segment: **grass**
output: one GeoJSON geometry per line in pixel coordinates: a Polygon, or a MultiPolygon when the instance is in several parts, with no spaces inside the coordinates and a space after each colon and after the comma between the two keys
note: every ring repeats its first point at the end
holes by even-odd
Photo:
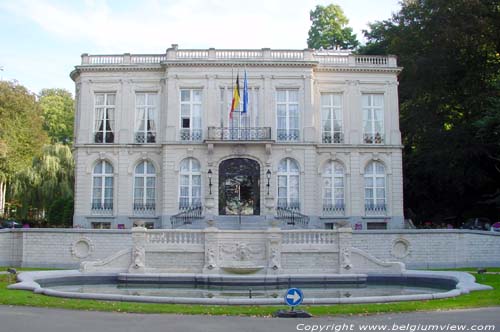
{"type": "MultiPolygon", "coordinates": [[[[271,316],[276,310],[285,308],[285,306],[221,306],[139,303],[70,299],[53,297],[36,294],[30,291],[8,290],[9,275],[0,275],[0,304],[5,305],[33,306],[37,307],[58,308],[81,310],[140,313],[166,313],[189,314],[223,315],[258,316],[271,316]]],[[[417,301],[381,304],[320,305],[314,306],[300,306],[300,308],[309,312],[315,316],[328,315],[338,315],[387,313],[457,309],[493,306],[500,306],[500,275],[478,275],[478,282],[492,286],[494,290],[474,292],[454,298],[426,301],[417,301]]],[[[42,269],[17,269],[22,271],[31,270],[44,270],[42,269]]],[[[462,271],[473,271],[473,269],[455,269],[462,271]]]]}

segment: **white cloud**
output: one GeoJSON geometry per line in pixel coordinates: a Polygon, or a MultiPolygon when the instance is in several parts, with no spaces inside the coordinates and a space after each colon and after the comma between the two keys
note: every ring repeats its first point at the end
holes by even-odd
{"type": "Polygon", "coordinates": [[[79,9],[69,7],[46,0],[21,0],[3,4],[4,8],[20,16],[36,22],[43,29],[64,39],[89,41],[101,52],[138,52],[142,51],[159,52],[172,43],[179,43],[181,47],[254,48],[266,47],[281,48],[302,48],[306,46],[307,31],[309,27],[308,11],[316,5],[314,0],[265,0],[241,1],[205,0],[166,1],[150,0],[138,2],[131,11],[115,10],[105,2],[88,0],[80,4],[79,9]]]}

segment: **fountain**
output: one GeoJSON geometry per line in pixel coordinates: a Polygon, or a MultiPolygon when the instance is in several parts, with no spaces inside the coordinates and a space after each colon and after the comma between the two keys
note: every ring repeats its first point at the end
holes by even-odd
{"type": "Polygon", "coordinates": [[[317,304],[340,303],[377,302],[430,299],[454,296],[474,290],[489,289],[489,287],[476,284],[472,275],[459,272],[406,271],[404,264],[400,262],[384,262],[361,250],[351,247],[352,231],[349,227],[332,230],[282,230],[274,223],[267,230],[219,230],[211,220],[204,230],[148,230],[139,224],[132,229],[132,247],[118,252],[103,260],[82,262],[79,271],[52,271],[22,273],[19,278],[21,282],[10,287],[16,289],[28,289],[49,295],[68,297],[134,301],[178,303],[241,304],[278,304],[282,302],[280,294],[284,287],[297,286],[306,287],[304,303],[317,304]]]}

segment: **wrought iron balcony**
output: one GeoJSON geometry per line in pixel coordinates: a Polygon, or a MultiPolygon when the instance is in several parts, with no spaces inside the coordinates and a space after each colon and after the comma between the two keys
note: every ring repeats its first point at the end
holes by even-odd
{"type": "Polygon", "coordinates": [[[113,213],[113,204],[112,202],[108,203],[95,202],[91,204],[91,213],[95,215],[112,215],[113,213]]]}
{"type": "Polygon", "coordinates": [[[281,142],[285,142],[289,141],[294,142],[299,140],[299,129],[278,129],[277,132],[277,140],[281,142]]]}
{"type": "Polygon", "coordinates": [[[344,134],[340,132],[333,132],[335,133],[329,132],[323,132],[322,137],[322,142],[325,143],[331,143],[340,144],[344,143],[344,134]]]}
{"type": "Polygon", "coordinates": [[[135,215],[149,215],[147,216],[155,215],[155,203],[147,203],[145,204],[141,202],[142,203],[134,203],[133,206],[133,211],[135,215]]]}
{"type": "Polygon", "coordinates": [[[152,132],[152,131],[145,132],[141,131],[142,132],[136,132],[135,137],[135,142],[140,144],[151,143],[156,143],[156,132],[152,132]]]}
{"type": "Polygon", "coordinates": [[[202,130],[200,129],[192,129],[182,128],[180,131],[180,140],[183,141],[201,141],[202,139],[202,130]]]}
{"type": "Polygon", "coordinates": [[[271,127],[246,127],[242,128],[220,127],[209,127],[207,140],[217,140],[230,141],[234,140],[241,141],[248,141],[271,140],[271,127]]]}
{"type": "Polygon", "coordinates": [[[382,216],[386,215],[387,211],[387,207],[385,203],[374,204],[372,203],[365,203],[365,212],[367,216],[382,216]]]}
{"type": "Polygon", "coordinates": [[[341,204],[324,204],[323,207],[323,216],[344,216],[345,214],[345,206],[342,202],[341,204]]]}
{"type": "Polygon", "coordinates": [[[363,139],[364,143],[369,144],[384,144],[385,140],[385,135],[377,132],[378,133],[365,133],[363,137],[363,139]]]}

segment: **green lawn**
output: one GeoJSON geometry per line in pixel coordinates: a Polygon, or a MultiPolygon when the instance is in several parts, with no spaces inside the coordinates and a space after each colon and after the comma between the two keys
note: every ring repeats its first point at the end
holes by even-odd
{"type": "MultiPolygon", "coordinates": [[[[145,313],[168,313],[191,314],[226,315],[263,316],[269,316],[277,310],[285,308],[285,306],[217,306],[158,304],[102,301],[58,298],[35,294],[30,291],[8,290],[9,276],[0,274],[0,304],[58,308],[86,310],[145,313]]],[[[323,315],[350,314],[363,314],[397,312],[423,311],[495,306],[500,306],[500,275],[482,275],[477,278],[479,282],[492,286],[494,290],[474,292],[454,298],[428,301],[418,301],[382,304],[323,305],[311,306],[301,306],[301,309],[305,310],[316,316],[323,315]]]]}

